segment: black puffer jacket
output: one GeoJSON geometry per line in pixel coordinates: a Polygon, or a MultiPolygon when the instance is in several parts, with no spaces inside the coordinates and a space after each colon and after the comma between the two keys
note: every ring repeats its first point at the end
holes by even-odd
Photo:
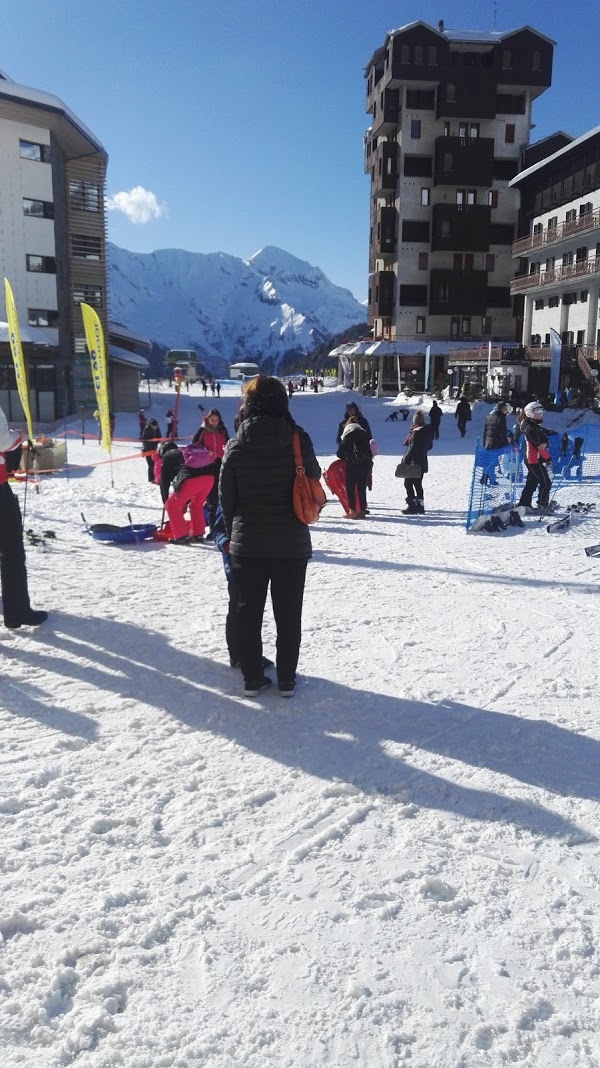
{"type": "Polygon", "coordinates": [[[230,439],[223,457],[219,485],[219,495],[226,527],[230,540],[230,552],[232,556],[278,559],[309,558],[312,554],[309,528],[295,517],[292,500],[295,471],[292,441],[293,429],[298,429],[306,474],[312,478],[319,478],[321,473],[309,436],[288,417],[253,416],[243,420],[235,438],[230,439]]]}
{"type": "Polygon", "coordinates": [[[420,427],[413,426],[406,441],[407,447],[407,451],[403,458],[404,462],[409,463],[416,463],[420,467],[422,476],[428,471],[428,463],[427,452],[431,449],[433,442],[433,429],[431,424],[420,427]]]}
{"type": "Polygon", "coordinates": [[[368,421],[362,413],[355,403],[351,403],[346,406],[344,418],[342,420],[339,424],[336,437],[336,444],[339,445],[341,441],[343,432],[347,422],[348,417],[350,413],[354,414],[351,410],[355,410],[358,423],[368,436],[369,440],[372,438],[372,432],[368,421]]]}
{"type": "Polygon", "coordinates": [[[365,431],[360,424],[356,423],[345,429],[337,452],[337,457],[351,464],[372,463],[372,456],[370,446],[370,439],[365,431]]]}
{"type": "Polygon", "coordinates": [[[506,413],[497,407],[486,418],[484,423],[483,440],[483,447],[487,449],[493,449],[502,448],[508,445],[508,436],[506,418],[506,413]]]}

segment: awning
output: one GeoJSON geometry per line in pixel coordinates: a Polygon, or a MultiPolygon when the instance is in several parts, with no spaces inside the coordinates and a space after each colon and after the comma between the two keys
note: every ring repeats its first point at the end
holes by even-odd
{"type": "Polygon", "coordinates": [[[135,353],[110,345],[108,351],[109,359],[114,362],[133,367],[140,371],[145,372],[149,369],[150,365],[149,361],[144,357],[135,353]]]}

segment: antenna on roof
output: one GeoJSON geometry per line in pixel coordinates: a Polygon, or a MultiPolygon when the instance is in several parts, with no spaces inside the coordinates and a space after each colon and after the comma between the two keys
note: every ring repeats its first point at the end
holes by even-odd
{"type": "Polygon", "coordinates": [[[497,0],[493,0],[493,28],[494,32],[496,30],[497,12],[497,0]]]}

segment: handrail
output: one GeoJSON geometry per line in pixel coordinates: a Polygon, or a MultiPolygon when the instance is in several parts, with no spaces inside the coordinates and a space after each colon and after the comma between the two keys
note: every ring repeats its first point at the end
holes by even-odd
{"type": "Polygon", "coordinates": [[[585,232],[600,227],[600,212],[590,212],[573,219],[566,221],[555,227],[548,227],[542,230],[515,241],[512,247],[513,256],[520,255],[525,252],[555,243],[571,235],[585,232]]]}
{"type": "Polygon", "coordinates": [[[512,279],[510,283],[510,292],[514,293],[527,289],[553,284],[574,278],[578,278],[600,273],[600,256],[590,259],[552,268],[512,279]]]}

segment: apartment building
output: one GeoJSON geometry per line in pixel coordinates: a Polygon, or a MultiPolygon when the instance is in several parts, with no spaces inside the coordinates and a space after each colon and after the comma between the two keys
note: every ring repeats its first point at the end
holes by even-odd
{"type": "Polygon", "coordinates": [[[521,196],[519,235],[511,248],[517,276],[511,281],[511,292],[520,304],[518,310],[522,320],[522,344],[531,349],[549,346],[551,329],[558,331],[565,347],[579,346],[588,360],[598,359],[600,345],[599,310],[600,288],[600,125],[576,139],[571,139],[554,153],[534,163],[515,177],[510,184],[521,196]]]}
{"type": "Polygon", "coordinates": [[[365,69],[368,112],[373,116],[365,137],[365,171],[371,176],[368,315],[376,336],[393,340],[511,342],[517,337],[510,288],[513,273],[512,252],[519,207],[519,187],[510,184],[519,169],[520,156],[530,141],[532,103],[551,83],[554,42],[528,25],[506,33],[461,31],[415,22],[388,33],[365,69]]]}
{"type": "MultiPolygon", "coordinates": [[[[0,71],[0,273],[9,279],[14,293],[28,368],[32,416],[34,420],[49,423],[94,398],[91,373],[79,305],[85,301],[97,310],[107,336],[104,185],[107,154],[99,141],[59,98],[18,84],[0,71]]],[[[0,331],[0,403],[10,420],[22,419],[6,331],[0,331]]]]}

